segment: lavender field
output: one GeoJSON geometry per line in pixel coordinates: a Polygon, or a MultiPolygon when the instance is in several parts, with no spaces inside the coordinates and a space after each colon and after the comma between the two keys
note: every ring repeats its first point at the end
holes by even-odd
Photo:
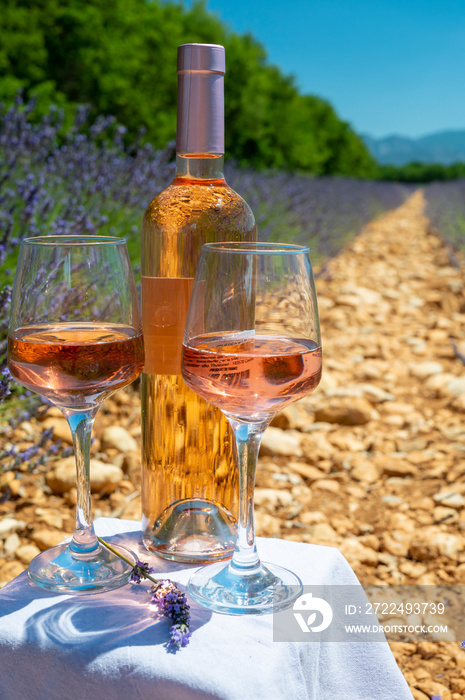
{"type": "MultiPolygon", "coordinates": [[[[25,395],[20,387],[10,383],[6,362],[6,340],[9,299],[19,242],[23,237],[44,234],[110,234],[126,236],[132,262],[137,276],[139,261],[139,229],[143,213],[150,200],[173,179],[174,171],[174,146],[170,144],[158,151],[142,141],[129,145],[125,143],[125,129],[109,117],[101,117],[90,123],[86,107],[78,108],[73,126],[65,131],[61,112],[54,107],[39,121],[34,120],[34,103],[24,104],[19,96],[14,106],[8,109],[0,107],[0,401],[7,397],[0,409],[10,420],[18,420],[34,408],[36,400],[25,395]]],[[[227,163],[226,175],[229,184],[249,202],[257,218],[260,239],[301,242],[310,245],[313,261],[319,265],[335,255],[361,230],[362,226],[382,213],[403,203],[415,188],[409,185],[352,179],[343,177],[319,177],[281,172],[259,172],[236,167],[233,163],[227,163]]],[[[463,183],[429,186],[439,226],[451,191],[456,211],[463,211],[463,183]]]]}
{"type": "MultiPolygon", "coordinates": [[[[3,285],[8,277],[8,262],[14,268],[14,252],[21,237],[34,235],[89,233],[123,235],[127,237],[133,263],[137,266],[139,251],[139,227],[145,208],[152,198],[172,180],[174,173],[174,145],[169,143],[165,149],[156,151],[148,144],[137,143],[127,146],[124,142],[125,129],[109,117],[101,117],[92,123],[88,122],[86,107],[79,107],[73,127],[63,135],[63,116],[54,106],[39,123],[33,123],[34,104],[25,104],[18,98],[14,108],[0,110],[0,259],[3,285]]],[[[366,222],[384,211],[402,203],[412,189],[407,186],[334,177],[313,178],[307,175],[259,172],[236,167],[229,162],[226,171],[227,180],[250,204],[256,215],[261,240],[293,240],[310,243],[315,260],[334,255],[366,222]]]]}

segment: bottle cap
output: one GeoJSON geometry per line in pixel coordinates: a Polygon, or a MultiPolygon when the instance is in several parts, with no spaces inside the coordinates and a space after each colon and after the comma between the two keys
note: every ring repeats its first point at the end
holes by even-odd
{"type": "Polygon", "coordinates": [[[224,154],[224,90],[225,56],[224,46],[210,44],[185,44],[178,47],[177,71],[178,75],[177,129],[176,150],[178,154],[224,154]]]}
{"type": "Polygon", "coordinates": [[[212,44],[201,44],[193,43],[178,46],[177,65],[177,70],[178,74],[185,71],[204,71],[216,73],[225,74],[225,50],[223,46],[212,44]]]}

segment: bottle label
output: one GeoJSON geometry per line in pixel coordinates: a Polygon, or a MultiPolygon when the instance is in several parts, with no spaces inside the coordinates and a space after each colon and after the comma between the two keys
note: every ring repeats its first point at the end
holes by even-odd
{"type": "Polygon", "coordinates": [[[144,338],[145,358],[144,373],[151,374],[181,375],[182,344],[189,303],[194,281],[194,278],[163,278],[142,276],[141,286],[142,296],[142,321],[144,338]]]}

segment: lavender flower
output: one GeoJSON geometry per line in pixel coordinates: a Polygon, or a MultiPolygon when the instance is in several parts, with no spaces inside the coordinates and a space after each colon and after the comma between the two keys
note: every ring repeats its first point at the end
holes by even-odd
{"type": "Polygon", "coordinates": [[[130,581],[140,585],[142,578],[146,578],[148,574],[152,573],[154,570],[148,563],[144,562],[138,560],[135,565],[133,571],[130,581]]]}
{"type": "Polygon", "coordinates": [[[3,367],[0,373],[0,401],[2,400],[11,394],[10,385],[10,381],[11,377],[8,367],[3,367]]]}
{"type": "Polygon", "coordinates": [[[189,630],[190,620],[190,607],[187,603],[186,596],[169,580],[163,580],[152,586],[152,602],[156,603],[165,616],[169,617],[174,623],[170,629],[170,643],[175,646],[179,647],[188,645],[191,634],[189,630]]]}
{"type": "Polygon", "coordinates": [[[191,635],[191,633],[188,626],[184,624],[175,624],[170,629],[171,637],[170,639],[171,643],[179,647],[186,646],[189,642],[191,635]]]}
{"type": "MultiPolygon", "coordinates": [[[[14,446],[6,450],[0,451],[0,455],[1,471],[33,471],[40,466],[46,464],[50,454],[54,453],[60,456],[66,456],[72,451],[68,446],[64,448],[58,445],[50,444],[54,430],[51,428],[42,432],[40,438],[30,446],[23,449],[18,449],[14,446]]],[[[29,420],[31,416],[28,411],[20,411],[11,422],[14,425],[22,420],[29,420]]],[[[11,425],[3,428],[2,432],[7,433],[11,425]]]]}

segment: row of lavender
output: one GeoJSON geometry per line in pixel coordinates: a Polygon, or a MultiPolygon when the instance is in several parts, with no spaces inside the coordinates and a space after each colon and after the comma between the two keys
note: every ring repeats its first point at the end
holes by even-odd
{"type": "Polygon", "coordinates": [[[425,212],[433,228],[437,230],[441,236],[454,246],[461,249],[465,249],[465,179],[446,182],[438,182],[430,184],[425,188],[425,192],[427,204],[425,212]]]}
{"type": "MultiPolygon", "coordinates": [[[[6,362],[7,320],[11,286],[19,243],[23,237],[44,234],[63,234],[90,233],[126,235],[132,262],[137,270],[139,259],[139,228],[143,212],[152,197],[172,180],[174,172],[174,152],[172,143],[161,151],[155,151],[149,144],[137,143],[129,147],[124,142],[125,130],[109,117],[102,117],[90,124],[85,107],[77,109],[75,123],[64,133],[62,114],[54,106],[40,122],[34,121],[34,104],[24,104],[19,96],[15,105],[8,109],[0,107],[0,404],[5,397],[10,397],[0,408],[0,417],[20,420],[26,417],[31,409],[31,399],[10,383],[6,362]]],[[[314,259],[320,261],[335,254],[365,223],[385,210],[399,205],[410,192],[408,186],[340,178],[319,178],[281,173],[261,173],[237,168],[229,163],[226,175],[228,182],[247,199],[256,215],[261,240],[282,240],[304,242],[310,245],[314,259]]],[[[13,468],[32,455],[0,454],[3,470],[13,468]]]]}

